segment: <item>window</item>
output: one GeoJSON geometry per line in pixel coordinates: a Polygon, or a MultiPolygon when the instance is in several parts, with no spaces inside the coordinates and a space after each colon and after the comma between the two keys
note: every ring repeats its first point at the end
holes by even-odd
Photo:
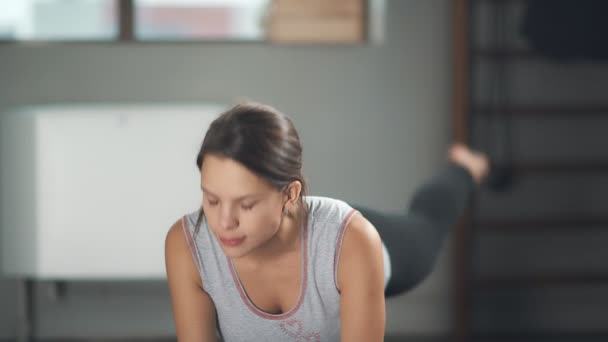
{"type": "Polygon", "coordinates": [[[64,0],[20,0],[16,1],[4,1],[1,6],[0,13],[0,40],[23,40],[27,41],[36,40],[114,40],[118,35],[118,20],[117,3],[113,0],[80,0],[76,1],[64,0]]]}
{"type": "Polygon", "coordinates": [[[120,41],[135,42],[212,41],[269,41],[279,43],[360,43],[377,36],[377,9],[383,10],[383,6],[377,6],[385,0],[17,0],[4,3],[0,11],[0,41],[120,41]]]}
{"type": "Polygon", "coordinates": [[[270,0],[136,0],[135,5],[135,38],[143,40],[263,40],[265,36],[263,26],[264,17],[270,0]]]}

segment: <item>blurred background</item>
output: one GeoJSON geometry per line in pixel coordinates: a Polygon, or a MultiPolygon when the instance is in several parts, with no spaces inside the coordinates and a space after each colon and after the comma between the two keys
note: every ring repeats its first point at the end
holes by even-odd
{"type": "Polygon", "coordinates": [[[245,98],[273,105],[293,118],[304,146],[304,168],[311,194],[329,196],[390,212],[402,211],[416,187],[445,163],[447,144],[458,139],[490,154],[498,171],[492,179],[493,190],[482,189],[459,226],[453,229],[431,276],[411,293],[387,301],[387,341],[608,341],[608,270],[606,265],[608,234],[608,115],[607,23],[603,19],[608,2],[599,0],[308,0],[12,0],[0,4],[0,264],[0,341],[174,341],[175,333],[163,261],[164,234],[175,220],[198,206],[198,174],[193,161],[209,121],[223,109],[245,98]]]}

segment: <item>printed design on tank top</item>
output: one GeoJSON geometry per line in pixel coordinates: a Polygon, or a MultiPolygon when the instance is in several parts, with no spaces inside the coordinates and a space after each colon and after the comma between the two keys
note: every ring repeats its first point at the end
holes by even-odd
{"type": "Polygon", "coordinates": [[[298,342],[320,342],[321,340],[319,332],[305,333],[304,328],[304,324],[299,319],[293,318],[294,319],[284,320],[280,322],[280,328],[283,333],[291,338],[291,340],[298,342]]]}

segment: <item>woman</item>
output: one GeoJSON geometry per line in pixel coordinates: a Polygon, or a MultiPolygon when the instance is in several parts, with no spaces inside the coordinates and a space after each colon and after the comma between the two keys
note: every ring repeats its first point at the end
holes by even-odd
{"type": "Polygon", "coordinates": [[[417,191],[407,212],[402,215],[387,215],[362,207],[354,208],[340,200],[322,197],[306,196],[306,183],[302,174],[302,149],[297,132],[287,116],[268,106],[250,103],[237,105],[220,116],[209,126],[197,158],[197,166],[201,172],[202,206],[200,210],[185,216],[173,225],[167,235],[165,249],[167,274],[179,342],[216,341],[218,333],[226,341],[383,341],[385,325],[385,297],[402,293],[419,283],[429,272],[446,233],[461,215],[475,186],[487,174],[488,164],[486,157],[458,145],[451,148],[449,166],[417,191]]]}

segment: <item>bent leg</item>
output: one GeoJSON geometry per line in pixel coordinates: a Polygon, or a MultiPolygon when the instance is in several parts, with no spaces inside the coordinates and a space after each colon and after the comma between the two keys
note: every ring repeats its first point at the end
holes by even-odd
{"type": "Polygon", "coordinates": [[[421,282],[431,271],[446,235],[455,224],[464,212],[475,189],[475,183],[470,173],[464,168],[455,164],[450,164],[416,190],[413,196],[408,209],[404,215],[386,214],[365,207],[355,206],[377,229],[390,258],[390,278],[385,290],[386,297],[400,294],[413,288],[421,282]]]}

